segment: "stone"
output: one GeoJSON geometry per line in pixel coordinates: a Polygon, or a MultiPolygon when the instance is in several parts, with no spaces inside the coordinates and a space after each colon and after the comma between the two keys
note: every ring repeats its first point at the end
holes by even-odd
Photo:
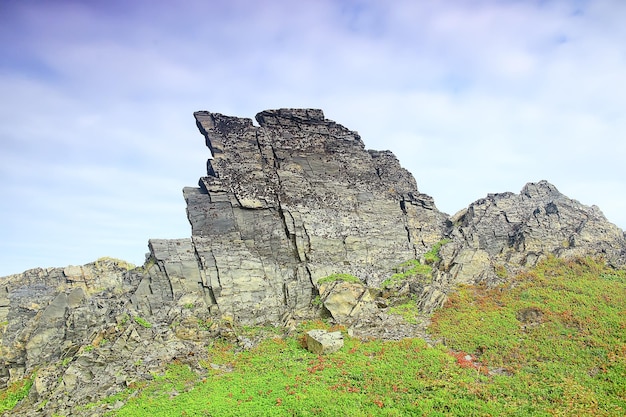
{"type": "Polygon", "coordinates": [[[361,315],[369,313],[376,310],[376,305],[369,289],[362,284],[350,282],[339,281],[335,281],[330,283],[320,286],[320,298],[323,305],[337,323],[344,324],[349,324],[361,315]]]}
{"type": "Polygon", "coordinates": [[[448,228],[444,235],[450,242],[440,248],[440,261],[437,266],[432,285],[425,288],[420,298],[420,309],[425,312],[431,312],[445,303],[447,293],[460,283],[471,284],[482,282],[492,285],[504,282],[509,272],[514,272],[533,266],[546,257],[602,256],[612,266],[626,265],[626,238],[624,232],[607,220],[598,207],[584,205],[561,194],[555,186],[546,181],[526,184],[519,194],[508,193],[492,194],[471,204],[465,209],[450,217],[447,222],[448,228]]]}
{"type": "Polygon", "coordinates": [[[344,344],[343,336],[340,331],[328,332],[325,330],[311,330],[306,333],[305,338],[307,350],[318,355],[334,353],[342,348],[344,344]]]}

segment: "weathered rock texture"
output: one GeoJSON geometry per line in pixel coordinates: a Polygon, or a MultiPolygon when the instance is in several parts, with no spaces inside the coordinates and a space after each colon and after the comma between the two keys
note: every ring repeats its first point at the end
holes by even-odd
{"type": "Polygon", "coordinates": [[[608,263],[614,266],[626,266],[626,241],[624,232],[606,219],[598,207],[584,205],[561,194],[555,186],[545,181],[526,184],[519,194],[510,193],[492,194],[475,202],[449,219],[446,237],[452,241],[440,249],[441,262],[437,266],[433,283],[421,296],[421,310],[428,312],[442,304],[448,291],[460,283],[475,283],[484,281],[490,284],[504,281],[508,276],[524,267],[534,266],[540,260],[548,256],[566,257],[591,255],[604,257],[608,263]]]}
{"type": "Polygon", "coordinates": [[[456,284],[483,282],[493,284],[547,256],[601,255],[614,266],[626,265],[625,233],[607,221],[597,207],[588,207],[566,197],[548,182],[528,183],[520,193],[491,194],[451,217],[439,212],[429,196],[419,193],[413,176],[403,169],[391,152],[366,150],[358,134],[326,118],[319,109],[284,109],[258,113],[256,127],[251,120],[204,112],[195,113],[196,123],[213,155],[197,188],[183,189],[192,230],[190,239],[149,240],[150,253],[144,267],[132,269],[120,261],[105,259],[80,267],[37,269],[0,279],[0,388],[39,369],[28,400],[12,411],[10,415],[100,415],[116,404],[86,409],[75,407],[109,395],[149,376],[173,359],[183,360],[202,373],[199,363],[211,338],[220,337],[238,342],[244,348],[255,343],[238,332],[238,324],[283,324],[288,330],[297,319],[324,313],[349,326],[350,335],[396,338],[419,335],[426,320],[409,323],[389,312],[392,305],[414,299],[424,314],[441,305],[456,284]],[[398,266],[409,259],[431,264],[432,276],[408,274],[398,266]],[[336,282],[319,286],[319,279],[335,273],[353,274],[361,283],[336,282]],[[376,289],[396,271],[404,279],[383,291],[376,289]],[[429,250],[436,243],[443,243],[436,258],[429,250]]]}
{"type": "Polygon", "coordinates": [[[258,128],[249,120],[205,112],[194,113],[197,123],[214,158],[207,162],[207,176],[200,179],[199,188],[184,188],[188,217],[192,227],[192,238],[188,240],[150,242],[151,252],[162,272],[173,282],[173,299],[196,297],[213,310],[242,322],[255,324],[281,321],[288,317],[308,314],[312,297],[317,294],[316,281],[323,277],[340,272],[354,274],[371,286],[377,286],[396,264],[416,257],[441,238],[445,216],[437,210],[430,196],[419,193],[413,176],[402,168],[391,152],[367,151],[358,134],[324,117],[320,110],[283,109],[258,113],[258,128]]]}

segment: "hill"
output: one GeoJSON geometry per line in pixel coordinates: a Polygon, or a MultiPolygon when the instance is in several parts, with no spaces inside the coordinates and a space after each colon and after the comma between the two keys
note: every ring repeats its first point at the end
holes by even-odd
{"type": "MultiPolygon", "coordinates": [[[[523,327],[522,340],[537,329],[560,330],[546,325],[559,312],[533,298],[527,307],[512,303],[508,314],[497,297],[516,293],[536,267],[537,286],[547,290],[569,272],[547,272],[546,264],[580,262],[590,268],[577,282],[600,287],[607,305],[594,320],[619,327],[607,314],[624,303],[610,292],[623,290],[623,267],[626,263],[626,240],[623,231],[607,221],[597,206],[588,207],[562,194],[548,181],[527,184],[519,193],[491,194],[452,216],[439,212],[432,198],[419,192],[414,177],[400,166],[392,152],[367,150],[359,134],[327,119],[316,109],[284,109],[259,112],[256,121],[206,112],[195,112],[196,123],[213,156],[198,186],[183,189],[193,236],[174,240],[150,239],[147,262],[139,268],[107,257],[87,265],[33,270],[0,279],[0,322],[2,326],[0,384],[8,409],[15,399],[26,395],[10,415],[100,415],[128,400],[128,394],[162,379],[163,372],[181,372],[190,379],[183,386],[198,389],[196,374],[210,379],[230,364],[210,362],[214,347],[229,352],[231,342],[252,352],[259,341],[254,334],[269,325],[281,335],[259,343],[262,347],[284,342],[286,351],[304,360],[296,339],[308,323],[322,318],[345,331],[349,351],[371,339],[380,340],[369,346],[416,346],[434,356],[448,372],[457,372],[448,350],[468,353],[456,358],[459,366],[493,379],[513,382],[527,365],[494,359],[525,348],[490,339],[481,331],[485,344],[474,343],[466,330],[489,322],[497,330],[493,338],[506,335],[504,325],[523,327]],[[444,317],[459,301],[469,297],[482,308],[478,311],[462,310],[468,321],[444,317]],[[491,345],[504,349],[489,357],[491,345]],[[458,321],[455,332],[446,321],[458,321]],[[439,347],[426,349],[426,341],[439,347]]],[[[609,384],[606,392],[593,388],[595,395],[614,397],[609,414],[621,407],[619,390],[609,384]]],[[[620,342],[595,337],[608,355],[619,355],[620,342]]],[[[596,308],[600,292],[583,301],[596,308]]],[[[488,381],[479,386],[499,388],[488,381]]]]}

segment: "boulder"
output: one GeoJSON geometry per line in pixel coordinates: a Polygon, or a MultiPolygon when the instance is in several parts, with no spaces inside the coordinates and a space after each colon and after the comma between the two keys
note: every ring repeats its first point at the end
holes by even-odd
{"type": "Polygon", "coordinates": [[[333,353],[339,350],[343,347],[344,343],[343,335],[339,331],[333,332],[328,332],[325,330],[310,330],[305,335],[306,346],[309,351],[316,354],[326,354],[333,353]]]}
{"type": "Polygon", "coordinates": [[[320,298],[324,307],[330,314],[337,323],[345,324],[349,324],[357,318],[362,315],[370,313],[377,308],[369,289],[364,285],[359,283],[339,281],[336,281],[320,286],[320,298]]]}

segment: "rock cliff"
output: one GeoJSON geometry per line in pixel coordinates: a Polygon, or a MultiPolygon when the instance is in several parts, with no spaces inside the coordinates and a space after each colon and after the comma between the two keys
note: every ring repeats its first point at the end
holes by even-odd
{"type": "Polygon", "coordinates": [[[74,406],[97,400],[145,378],[174,358],[185,361],[199,371],[205,345],[214,337],[230,338],[246,346],[254,342],[237,337],[237,325],[271,324],[288,328],[297,320],[324,314],[350,326],[353,333],[381,337],[419,336],[422,325],[410,324],[388,312],[395,299],[414,300],[425,315],[441,305],[457,284],[484,282],[491,286],[546,256],[601,255],[614,266],[626,265],[626,239],[623,231],[607,221],[597,207],[587,207],[565,196],[548,182],[528,183],[520,193],[491,194],[451,217],[438,211],[431,197],[419,192],[414,177],[400,166],[392,152],[368,150],[357,133],[325,118],[320,109],[285,109],[259,112],[256,127],[252,120],[196,111],[195,121],[212,155],[198,186],[183,189],[192,237],[172,240],[150,240],[146,263],[138,269],[117,260],[102,259],[88,265],[32,270],[0,279],[1,358],[0,387],[38,370],[28,401],[12,411],[12,415],[32,415],[37,408],[40,414],[99,415],[115,404],[81,411],[74,406]],[[339,283],[323,279],[334,274],[346,274],[357,281],[339,283]]]}
{"type": "Polygon", "coordinates": [[[351,273],[371,286],[377,286],[398,263],[414,258],[440,239],[444,228],[445,216],[437,210],[430,196],[419,193],[413,176],[402,168],[392,152],[366,151],[359,134],[326,119],[320,110],[283,110],[262,112],[257,115],[258,128],[250,120],[203,112],[195,113],[196,122],[213,156],[207,163],[207,176],[200,178],[199,188],[184,188],[188,217],[192,227],[192,239],[172,241],[150,240],[151,253],[161,273],[172,283],[173,299],[185,302],[202,302],[221,314],[249,324],[275,323],[294,315],[308,314],[311,299],[317,295],[316,281],[333,273],[351,273]]]}

